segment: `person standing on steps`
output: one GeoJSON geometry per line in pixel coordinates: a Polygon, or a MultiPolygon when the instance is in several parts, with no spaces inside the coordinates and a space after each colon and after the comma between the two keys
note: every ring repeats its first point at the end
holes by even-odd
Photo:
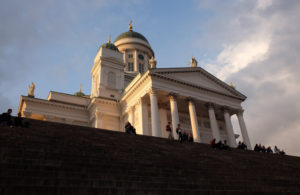
{"type": "Polygon", "coordinates": [[[170,126],[171,124],[171,122],[167,122],[169,123],[166,125],[166,130],[169,135],[168,134],[168,139],[173,140],[174,139],[172,134],[172,130],[170,126]]]}
{"type": "Polygon", "coordinates": [[[179,123],[176,129],[176,133],[177,133],[179,137],[178,136],[178,140],[181,144],[183,138],[181,126],[180,128],[180,124],[179,123]]]}

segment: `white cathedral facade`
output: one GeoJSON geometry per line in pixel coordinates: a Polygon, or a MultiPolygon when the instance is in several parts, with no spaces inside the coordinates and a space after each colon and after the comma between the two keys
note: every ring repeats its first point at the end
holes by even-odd
{"type": "Polygon", "coordinates": [[[247,146],[251,148],[250,142],[243,116],[243,111],[241,103],[247,98],[232,86],[226,84],[202,68],[197,66],[197,62],[192,58],[192,67],[172,68],[157,68],[154,53],[147,39],[141,34],[132,30],[131,24],[128,32],[121,33],[113,43],[109,42],[101,46],[94,59],[94,64],[91,70],[92,82],[91,95],[85,95],[80,91],[73,95],[58,92],[50,91],[47,99],[39,99],[32,96],[21,96],[19,110],[24,117],[42,120],[78,125],[123,132],[125,124],[128,120],[136,128],[137,134],[167,138],[169,134],[164,130],[169,120],[172,125],[173,136],[177,137],[176,130],[177,125],[181,123],[181,128],[188,133],[191,132],[195,142],[208,143],[211,139],[222,140],[228,140],[229,145],[233,147],[237,145],[230,116],[237,115],[243,140],[247,146]]]}

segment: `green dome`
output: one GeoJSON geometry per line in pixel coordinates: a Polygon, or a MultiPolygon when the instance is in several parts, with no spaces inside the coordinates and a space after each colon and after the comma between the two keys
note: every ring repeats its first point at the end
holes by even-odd
{"type": "Polygon", "coordinates": [[[114,42],[116,42],[121,39],[126,38],[138,38],[143,40],[147,42],[148,43],[149,43],[147,39],[141,34],[132,30],[130,30],[121,34],[116,38],[114,42]]]}
{"type": "Polygon", "coordinates": [[[110,49],[115,51],[119,51],[117,47],[112,43],[108,43],[110,42],[103,44],[100,48],[102,47],[110,49]]]}
{"type": "Polygon", "coordinates": [[[80,90],[78,92],[74,93],[74,96],[81,97],[85,96],[86,95],[82,92],[82,88],[80,84],[80,90]]]}
{"type": "Polygon", "coordinates": [[[85,94],[81,92],[76,92],[74,95],[74,96],[81,97],[85,96],[85,94]]]}

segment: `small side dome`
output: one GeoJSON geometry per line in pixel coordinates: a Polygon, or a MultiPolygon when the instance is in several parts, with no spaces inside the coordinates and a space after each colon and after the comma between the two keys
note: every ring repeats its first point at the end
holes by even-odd
{"type": "Polygon", "coordinates": [[[78,92],[74,93],[74,96],[81,97],[82,97],[86,95],[82,92],[82,87],[80,84],[80,90],[78,92]]]}
{"type": "Polygon", "coordinates": [[[101,48],[101,47],[110,49],[115,51],[119,51],[117,47],[112,43],[107,43],[103,44],[100,48],[101,48]]]}

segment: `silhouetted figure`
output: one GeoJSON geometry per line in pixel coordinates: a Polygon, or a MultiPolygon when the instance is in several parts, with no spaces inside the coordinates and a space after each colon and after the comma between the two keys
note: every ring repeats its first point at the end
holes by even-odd
{"type": "Polygon", "coordinates": [[[168,134],[168,139],[173,140],[174,139],[173,136],[171,126],[171,122],[167,122],[169,123],[166,125],[166,130],[169,135],[168,134]]]}
{"type": "Polygon", "coordinates": [[[4,125],[11,126],[12,126],[12,122],[11,117],[12,109],[8,109],[7,112],[3,113],[2,114],[0,117],[0,126],[6,126],[4,125]]]}
{"type": "Polygon", "coordinates": [[[222,148],[223,145],[221,140],[219,141],[215,144],[215,148],[219,149],[223,149],[222,148]]]}
{"type": "Polygon", "coordinates": [[[210,146],[213,148],[215,148],[216,143],[216,139],[214,139],[210,141],[210,146]]]}
{"type": "Polygon", "coordinates": [[[188,141],[191,142],[193,142],[193,135],[190,131],[188,138],[188,141]]]}
{"type": "Polygon", "coordinates": [[[188,141],[188,135],[184,130],[183,133],[182,138],[184,142],[187,141],[188,141]]]}
{"type": "Polygon", "coordinates": [[[23,116],[22,118],[20,111],[17,116],[16,118],[15,116],[14,122],[14,126],[17,127],[28,128],[30,124],[28,123],[30,122],[23,122],[23,116]]]}
{"type": "Polygon", "coordinates": [[[285,153],[282,149],[281,151],[276,145],[274,148],[274,153],[277,154],[285,155],[285,153]]]}
{"type": "Polygon", "coordinates": [[[273,152],[270,146],[266,149],[267,154],[268,153],[273,153],[273,152]]]}
{"type": "Polygon", "coordinates": [[[127,122],[125,126],[125,132],[129,134],[134,135],[136,134],[136,130],[135,129],[131,124],[130,122],[127,122]]]}
{"type": "Polygon", "coordinates": [[[176,133],[177,133],[179,137],[178,136],[178,141],[181,143],[183,139],[182,130],[180,126],[180,125],[179,123],[176,129],[176,133]]]}
{"type": "Polygon", "coordinates": [[[14,123],[15,127],[24,127],[23,122],[23,117],[22,119],[20,111],[15,119],[14,118],[14,123]]]}
{"type": "Polygon", "coordinates": [[[244,142],[239,141],[238,143],[238,147],[236,148],[240,149],[245,150],[247,149],[247,145],[245,144],[244,143],[244,142]]]}
{"type": "Polygon", "coordinates": [[[266,151],[266,149],[264,145],[263,145],[261,149],[261,152],[265,153],[266,151]]]}
{"type": "Polygon", "coordinates": [[[254,148],[254,151],[259,152],[260,152],[260,149],[257,143],[254,148]]]}
{"type": "Polygon", "coordinates": [[[222,149],[226,150],[230,150],[230,148],[227,143],[227,140],[224,140],[224,144],[222,145],[222,149]]]}

